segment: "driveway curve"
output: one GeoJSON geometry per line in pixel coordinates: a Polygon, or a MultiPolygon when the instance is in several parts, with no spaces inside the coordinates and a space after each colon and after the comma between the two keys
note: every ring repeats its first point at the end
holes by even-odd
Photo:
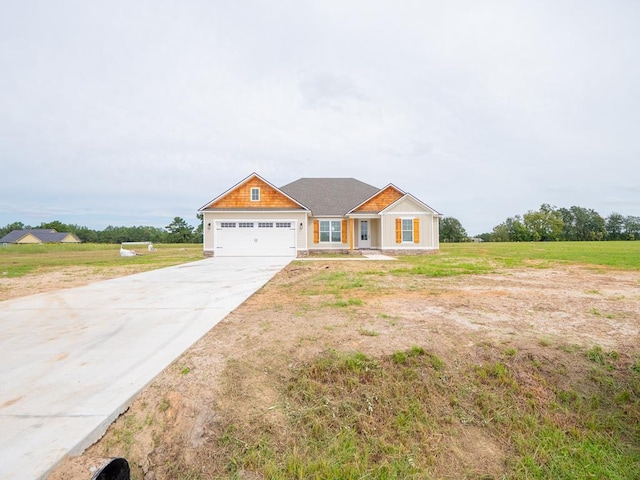
{"type": "Polygon", "coordinates": [[[0,479],[43,479],[68,454],[78,454],[101,437],[109,426],[129,405],[135,395],[159,373],[228,314],[242,303],[290,262],[291,258],[249,258],[214,258],[95,283],[87,286],[0,302],[0,479]]]}

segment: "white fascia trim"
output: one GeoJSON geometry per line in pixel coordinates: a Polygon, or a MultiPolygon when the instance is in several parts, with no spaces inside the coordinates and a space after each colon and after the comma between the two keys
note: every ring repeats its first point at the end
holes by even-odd
{"type": "Polygon", "coordinates": [[[428,214],[429,213],[436,215],[442,215],[431,207],[415,197],[409,193],[405,193],[405,195],[389,205],[379,213],[383,214],[388,212],[386,211],[403,200],[408,198],[414,202],[418,205],[423,207],[427,210],[429,210],[428,214]]]}
{"type": "Polygon", "coordinates": [[[414,217],[419,215],[426,216],[432,216],[432,214],[428,212],[384,212],[386,213],[381,213],[381,215],[389,216],[391,215],[408,217],[409,216],[414,217]]]}
{"type": "Polygon", "coordinates": [[[266,214],[270,215],[275,214],[279,214],[303,213],[307,214],[307,211],[301,210],[204,210],[203,213],[210,215],[221,214],[255,214],[259,215],[266,214]]]}
{"type": "Polygon", "coordinates": [[[404,196],[407,193],[400,189],[396,186],[391,183],[390,183],[384,187],[376,192],[376,193],[372,195],[360,204],[355,207],[348,212],[346,213],[349,214],[359,208],[373,198],[390,187],[394,188],[397,191],[404,196]]]}

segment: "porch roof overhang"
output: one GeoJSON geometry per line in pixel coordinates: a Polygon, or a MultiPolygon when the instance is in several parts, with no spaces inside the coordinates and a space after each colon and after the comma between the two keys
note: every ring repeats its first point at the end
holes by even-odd
{"type": "Polygon", "coordinates": [[[333,218],[339,219],[343,219],[347,217],[345,215],[329,214],[317,214],[311,213],[310,216],[316,219],[333,218]]]}
{"type": "Polygon", "coordinates": [[[376,212],[361,212],[359,213],[350,213],[346,215],[347,218],[360,219],[378,219],[382,217],[376,212]]]}

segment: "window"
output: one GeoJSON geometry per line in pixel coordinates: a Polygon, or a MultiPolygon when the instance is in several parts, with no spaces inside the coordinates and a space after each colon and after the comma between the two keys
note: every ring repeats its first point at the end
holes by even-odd
{"type": "Polygon", "coordinates": [[[238,228],[252,228],[254,227],[254,223],[252,222],[239,222],[238,226],[240,227],[238,228]]]}
{"type": "Polygon", "coordinates": [[[338,220],[333,220],[329,221],[321,220],[319,224],[320,242],[333,242],[342,243],[342,221],[338,220]]]}
{"type": "Polygon", "coordinates": [[[236,227],[236,223],[234,222],[221,222],[221,228],[234,228],[236,227]]]}
{"type": "Polygon", "coordinates": [[[402,242],[413,242],[413,219],[402,219],[402,242]]]}
{"type": "Polygon", "coordinates": [[[260,188],[256,187],[252,188],[251,189],[251,201],[259,201],[260,199],[260,188]]]}
{"type": "Polygon", "coordinates": [[[291,222],[276,222],[276,228],[291,228],[292,224],[291,222]]]}
{"type": "Polygon", "coordinates": [[[259,222],[258,224],[258,228],[273,228],[273,222],[259,222]]]}

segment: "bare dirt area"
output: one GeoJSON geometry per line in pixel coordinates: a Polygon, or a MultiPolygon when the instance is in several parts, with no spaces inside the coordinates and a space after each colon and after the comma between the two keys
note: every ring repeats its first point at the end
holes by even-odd
{"type": "Polygon", "coordinates": [[[114,267],[107,269],[97,269],[93,267],[75,266],[51,269],[43,269],[20,277],[10,278],[0,276],[0,301],[6,300],[23,296],[49,292],[67,288],[83,286],[95,282],[137,273],[143,269],[138,265],[114,267]]]}
{"type": "MultiPolygon", "coordinates": [[[[506,270],[493,274],[437,278],[393,274],[394,262],[338,262],[328,261],[294,262],[187,351],[140,393],[130,408],[110,428],[103,438],[78,458],[69,458],[49,477],[53,480],[91,478],[91,469],[110,456],[125,456],[132,465],[133,478],[148,480],[179,478],[219,478],[226,467],[225,444],[214,441],[227,426],[241,419],[247,429],[271,428],[285,442],[287,434],[286,410],[279,385],[291,376],[292,370],[329,350],[359,352],[376,357],[418,346],[441,357],[452,375],[460,363],[486,361],[493,353],[486,345],[513,350],[520,357],[566,366],[572,359],[563,352],[571,348],[591,348],[596,344],[625,358],[640,354],[640,273],[576,267],[506,270]]],[[[469,471],[497,477],[504,474],[504,459],[512,447],[485,433],[480,423],[455,421],[449,433],[434,442],[429,478],[463,478],[469,471]]],[[[60,284],[60,278],[40,279],[41,288],[46,290],[60,284]]],[[[247,470],[227,477],[253,479],[264,478],[247,470]]],[[[537,387],[535,395],[543,399],[550,394],[537,387]]]]}

